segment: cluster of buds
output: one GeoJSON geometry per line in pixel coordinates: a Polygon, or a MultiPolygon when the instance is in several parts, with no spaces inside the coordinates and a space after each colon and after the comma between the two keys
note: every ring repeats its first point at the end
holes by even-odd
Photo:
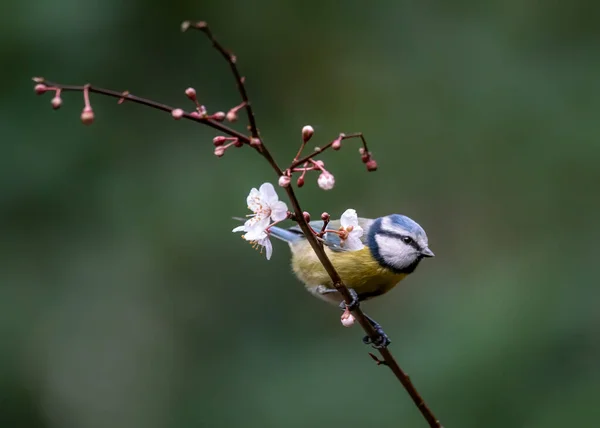
{"type": "Polygon", "coordinates": [[[300,174],[296,181],[297,187],[302,187],[305,183],[305,177],[307,172],[312,171],[320,171],[317,181],[318,186],[324,190],[329,190],[333,188],[335,184],[335,178],[332,173],[325,169],[323,160],[315,160],[314,158],[325,150],[331,148],[336,151],[341,149],[343,139],[359,138],[363,141],[363,146],[360,150],[361,157],[366,166],[368,171],[375,171],[377,168],[377,163],[372,157],[371,152],[368,152],[365,140],[361,134],[356,134],[348,135],[340,133],[338,137],[322,148],[316,147],[313,153],[301,159],[299,159],[307,143],[314,136],[314,130],[312,126],[307,125],[302,128],[302,143],[299,150],[292,163],[283,173],[278,182],[281,187],[287,187],[291,184],[292,176],[295,172],[300,174]]]}
{"type": "MultiPolygon", "coordinates": [[[[185,94],[195,105],[195,111],[190,113],[190,116],[201,119],[208,119],[217,121],[222,122],[225,118],[225,113],[221,111],[212,114],[208,114],[207,110],[205,106],[200,104],[198,100],[196,91],[193,87],[189,87],[185,90],[185,94]]],[[[174,119],[180,119],[183,115],[183,111],[181,111],[181,114],[173,115],[174,119]]]]}
{"type": "Polygon", "coordinates": [[[38,82],[34,88],[36,94],[40,95],[45,93],[49,91],[54,91],[54,96],[51,100],[51,104],[53,109],[59,109],[62,104],[61,92],[61,88],[51,87],[48,86],[44,83],[42,78],[34,78],[34,81],[38,82]]]}
{"type": "MultiPolygon", "coordinates": [[[[33,80],[35,83],[34,90],[36,94],[40,95],[50,91],[54,92],[54,96],[51,100],[52,109],[59,109],[62,104],[61,91],[63,90],[59,87],[49,86],[45,83],[45,79],[40,77],[34,77],[33,80]]],[[[88,125],[94,122],[94,113],[91,106],[89,94],[90,90],[90,85],[85,85],[83,88],[84,107],[80,116],[83,124],[88,125]]]]}
{"type": "MultiPolygon", "coordinates": [[[[52,109],[58,109],[62,106],[61,88],[46,85],[46,84],[43,78],[37,77],[33,79],[36,84],[34,88],[35,92],[39,95],[49,91],[54,91],[54,96],[51,100],[52,109]]],[[[94,113],[90,103],[89,90],[90,85],[85,85],[83,89],[84,107],[80,116],[83,124],[88,125],[94,122],[94,113]]]]}
{"type": "Polygon", "coordinates": [[[214,154],[218,157],[222,157],[227,149],[231,147],[238,147],[238,148],[243,146],[243,142],[236,137],[217,136],[213,138],[213,144],[215,147],[214,154]]]}
{"type": "Polygon", "coordinates": [[[363,147],[362,146],[359,150],[361,157],[362,162],[365,163],[366,167],[369,172],[376,171],[378,167],[377,163],[372,157],[372,153],[368,151],[363,147]]]}

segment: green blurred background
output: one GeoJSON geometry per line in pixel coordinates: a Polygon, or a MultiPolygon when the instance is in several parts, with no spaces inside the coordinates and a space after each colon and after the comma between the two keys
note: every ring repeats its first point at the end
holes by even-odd
{"type": "Polygon", "coordinates": [[[97,120],[90,128],[80,125],[81,94],[67,93],[60,111],[51,111],[49,95],[35,97],[31,75],[76,84],[89,82],[190,108],[183,89],[193,85],[209,110],[226,110],[239,101],[227,67],[200,34],[178,32],[183,19],[204,19],[239,57],[265,141],[282,164],[293,158],[305,123],[316,128],[315,144],[323,144],[341,132],[364,131],[381,169],[367,175],[354,147],[324,156],[338,183],[330,193],[317,188],[315,175],[298,194],[305,210],[338,214],[350,206],[368,218],[399,211],[424,225],[437,258],[425,261],[414,275],[386,297],[365,306],[393,338],[392,350],[445,427],[594,427],[600,416],[600,324],[597,249],[599,227],[600,2],[545,3],[536,1],[436,2],[117,1],[25,0],[4,4],[0,15],[1,93],[0,244],[0,427],[96,428],[229,427],[425,427],[419,412],[388,370],[374,365],[360,341],[362,331],[340,327],[338,311],[312,298],[290,272],[288,248],[277,242],[270,263],[232,234],[232,216],[246,214],[245,199],[250,187],[277,179],[264,161],[249,150],[230,151],[220,160],[211,155],[214,131],[190,122],[175,122],[167,114],[97,96],[92,98],[97,120]]]}

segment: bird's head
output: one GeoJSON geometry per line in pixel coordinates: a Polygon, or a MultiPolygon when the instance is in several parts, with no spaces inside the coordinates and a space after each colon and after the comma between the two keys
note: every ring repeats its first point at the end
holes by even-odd
{"type": "Polygon", "coordinates": [[[381,266],[389,269],[397,273],[404,273],[409,274],[413,272],[424,257],[433,257],[434,253],[429,249],[427,235],[419,224],[404,215],[392,214],[375,220],[369,230],[367,238],[371,253],[381,266]]]}

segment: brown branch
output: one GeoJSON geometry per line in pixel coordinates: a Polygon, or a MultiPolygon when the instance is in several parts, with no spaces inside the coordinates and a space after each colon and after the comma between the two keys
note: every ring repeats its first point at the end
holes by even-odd
{"type": "MultiPolygon", "coordinates": [[[[120,104],[125,100],[144,105],[152,108],[171,113],[175,108],[162,103],[157,102],[131,94],[127,91],[121,92],[105,89],[90,85],[65,85],[49,81],[45,79],[37,77],[33,79],[38,83],[42,83],[52,88],[59,88],[62,92],[73,91],[83,92],[86,86],[89,92],[100,94],[118,99],[120,104]]],[[[246,144],[250,143],[249,137],[219,122],[209,119],[200,117],[184,112],[181,118],[204,124],[238,139],[246,144]]]]}
{"type": "MultiPolygon", "coordinates": [[[[219,122],[187,113],[183,113],[180,117],[207,125],[219,131],[239,139],[242,143],[251,145],[265,158],[280,178],[283,172],[264,144],[252,144],[252,139],[260,139],[254,116],[245,87],[244,80],[237,69],[235,56],[227,51],[217,42],[206,24],[202,22],[191,24],[187,21],[181,26],[184,31],[191,26],[204,32],[217,50],[226,60],[229,64],[236,81],[241,98],[245,105],[250,126],[251,138],[219,122]]],[[[291,185],[285,188],[293,208],[293,218],[298,224],[332,281],[333,285],[348,305],[353,301],[351,293],[344,283],[323,249],[304,216],[298,200],[291,185]]],[[[406,390],[428,423],[430,427],[441,428],[441,425],[414,386],[408,376],[400,367],[387,347],[377,348],[384,361],[375,358],[377,363],[388,366],[406,390]]],[[[172,113],[176,109],[167,105],[133,95],[128,92],[120,92],[96,87],[88,84],[82,86],[58,84],[34,77],[34,81],[62,91],[87,91],[117,98],[120,104],[125,100],[140,104],[163,111],[172,113]]],[[[351,312],[372,341],[376,341],[379,336],[358,305],[351,312]]],[[[290,169],[306,162],[332,146],[333,142],[299,160],[293,162],[290,169]]],[[[355,138],[361,138],[365,152],[368,154],[367,145],[362,133],[340,136],[342,139],[355,138]]]]}

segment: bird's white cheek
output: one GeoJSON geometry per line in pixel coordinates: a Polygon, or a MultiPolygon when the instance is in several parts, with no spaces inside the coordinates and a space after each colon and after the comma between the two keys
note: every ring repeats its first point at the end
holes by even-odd
{"type": "Polygon", "coordinates": [[[397,268],[401,268],[410,264],[411,254],[412,247],[409,247],[396,238],[382,235],[376,235],[376,240],[381,258],[388,264],[397,268]]]}

